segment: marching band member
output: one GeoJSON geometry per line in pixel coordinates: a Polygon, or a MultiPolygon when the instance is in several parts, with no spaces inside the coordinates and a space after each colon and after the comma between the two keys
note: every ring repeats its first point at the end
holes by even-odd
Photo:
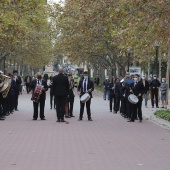
{"type": "Polygon", "coordinates": [[[139,122],[142,122],[142,108],[141,110],[142,104],[142,95],[144,94],[145,90],[143,83],[140,81],[139,80],[139,75],[135,74],[137,75],[134,75],[134,83],[132,84],[131,85],[130,93],[132,93],[137,96],[139,100],[137,104],[133,104],[131,108],[132,112],[132,114],[131,119],[127,122],[134,122],[138,114],[139,120],[139,122]]]}
{"type": "MultiPolygon", "coordinates": [[[[3,100],[2,93],[0,93],[0,120],[5,120],[5,116],[3,114],[3,100]]],[[[0,70],[0,88],[4,87],[3,86],[2,78],[3,74],[2,70],[1,72],[0,70]]]]}
{"type": "Polygon", "coordinates": [[[55,94],[56,104],[57,120],[57,122],[67,122],[64,119],[65,108],[65,104],[69,94],[69,83],[68,79],[63,73],[63,68],[59,68],[59,74],[55,76],[54,75],[53,82],[53,87],[52,85],[53,91],[54,96],[55,94]]]}
{"type": "MultiPolygon", "coordinates": [[[[89,79],[88,74],[87,70],[86,72],[85,70],[83,74],[83,79],[79,82],[78,89],[78,94],[80,97],[84,94],[88,92],[89,92],[89,94],[91,97],[86,103],[87,112],[88,118],[89,121],[93,121],[91,117],[91,110],[90,108],[92,95],[92,91],[94,90],[94,86],[93,82],[89,79]]],[[[83,117],[85,103],[84,103],[80,101],[80,111],[79,120],[81,121],[83,117]]]]}
{"type": "Polygon", "coordinates": [[[52,86],[53,84],[53,76],[54,78],[53,74],[51,74],[50,79],[50,86],[49,84],[50,91],[50,107],[51,105],[50,109],[52,109],[53,103],[53,97],[54,99],[54,110],[56,107],[56,103],[54,95],[52,86]]]}
{"type": "Polygon", "coordinates": [[[121,90],[122,86],[121,87],[120,79],[118,78],[116,78],[115,87],[114,92],[115,90],[115,98],[114,96],[115,103],[114,110],[116,114],[119,110],[120,106],[121,90]]]}
{"type": "Polygon", "coordinates": [[[113,111],[115,111],[114,107],[115,109],[115,100],[114,96],[115,98],[114,93],[114,85],[115,79],[112,77],[111,81],[109,81],[109,88],[110,92],[108,93],[110,94],[109,97],[110,95],[109,100],[110,112],[112,112],[112,108],[113,108],[113,111]],[[114,102],[114,106],[112,107],[112,106],[114,102]]]}
{"type": "Polygon", "coordinates": [[[69,99],[68,97],[69,103],[69,116],[71,117],[75,117],[73,114],[74,97],[75,97],[73,90],[74,88],[74,81],[72,77],[72,74],[70,74],[68,75],[69,83],[69,99]]]}
{"type": "Polygon", "coordinates": [[[38,106],[40,103],[40,116],[41,120],[46,120],[44,115],[44,111],[46,96],[46,91],[48,90],[47,81],[43,80],[42,77],[41,73],[39,71],[37,74],[37,79],[34,79],[32,82],[31,86],[33,93],[34,94],[36,86],[38,85],[42,85],[43,86],[42,90],[42,94],[41,92],[39,100],[38,102],[33,101],[34,112],[33,115],[33,120],[37,120],[38,116],[38,106]]]}
{"type": "Polygon", "coordinates": [[[21,82],[22,84],[21,78],[22,77],[18,76],[18,72],[19,71],[15,70],[13,72],[15,83],[16,83],[15,88],[15,98],[14,102],[15,100],[14,107],[15,111],[18,111],[18,99],[20,90],[21,82]]]}

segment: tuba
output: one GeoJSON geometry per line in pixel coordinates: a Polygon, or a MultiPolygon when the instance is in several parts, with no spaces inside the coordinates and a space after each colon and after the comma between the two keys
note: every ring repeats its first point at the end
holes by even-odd
{"type": "Polygon", "coordinates": [[[2,97],[5,98],[6,98],[9,92],[11,85],[10,77],[5,75],[2,75],[2,83],[0,85],[0,93],[2,93],[2,97]]]}

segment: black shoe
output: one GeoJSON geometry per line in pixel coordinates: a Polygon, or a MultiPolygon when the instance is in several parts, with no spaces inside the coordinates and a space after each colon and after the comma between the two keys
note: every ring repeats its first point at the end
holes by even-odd
{"type": "Polygon", "coordinates": [[[72,117],[76,117],[73,115],[69,116],[72,117]]]}
{"type": "Polygon", "coordinates": [[[52,108],[53,107],[49,108],[52,109],[52,108]]]}
{"type": "Polygon", "coordinates": [[[60,118],[59,120],[58,118],[56,122],[60,122],[60,118]]]}
{"type": "Polygon", "coordinates": [[[47,120],[45,118],[41,118],[41,120],[47,120]]]}
{"type": "Polygon", "coordinates": [[[126,122],[134,122],[134,120],[129,120],[126,122]]]}
{"type": "Polygon", "coordinates": [[[141,122],[142,122],[142,118],[141,120],[138,121],[141,122]]]}
{"type": "Polygon", "coordinates": [[[135,120],[138,120],[138,118],[135,118],[135,120]]]}
{"type": "Polygon", "coordinates": [[[17,109],[15,109],[15,111],[20,111],[17,109]]]}
{"type": "Polygon", "coordinates": [[[82,118],[79,117],[78,121],[82,121],[82,118]]]}
{"type": "Polygon", "coordinates": [[[88,121],[93,121],[92,118],[89,118],[88,121]]]}
{"type": "Polygon", "coordinates": [[[37,120],[37,118],[33,118],[33,120],[37,120]]]}
{"type": "Polygon", "coordinates": [[[61,120],[61,122],[67,122],[65,120],[61,120]]]}
{"type": "Polygon", "coordinates": [[[65,116],[65,118],[72,118],[69,116],[65,116]]]}
{"type": "Polygon", "coordinates": [[[0,120],[5,120],[5,118],[0,117],[0,120]]]}
{"type": "Polygon", "coordinates": [[[117,112],[118,111],[114,111],[115,115],[117,112]]]}
{"type": "Polygon", "coordinates": [[[5,116],[1,116],[0,118],[5,119],[6,117],[5,116]]]}
{"type": "Polygon", "coordinates": [[[159,106],[156,106],[156,108],[159,108],[159,106]]]}
{"type": "Polygon", "coordinates": [[[151,107],[154,108],[154,106],[151,107]]]}
{"type": "Polygon", "coordinates": [[[112,112],[112,110],[109,111],[112,112]]]}

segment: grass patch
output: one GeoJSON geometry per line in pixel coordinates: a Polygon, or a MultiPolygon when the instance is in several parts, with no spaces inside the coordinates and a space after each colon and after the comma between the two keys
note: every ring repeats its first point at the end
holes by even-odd
{"type": "Polygon", "coordinates": [[[99,91],[103,93],[103,91],[104,91],[102,87],[100,86],[95,85],[95,87],[94,85],[95,90],[99,91]]]}
{"type": "Polygon", "coordinates": [[[170,110],[159,110],[154,113],[156,116],[166,120],[170,121],[170,110]]]}

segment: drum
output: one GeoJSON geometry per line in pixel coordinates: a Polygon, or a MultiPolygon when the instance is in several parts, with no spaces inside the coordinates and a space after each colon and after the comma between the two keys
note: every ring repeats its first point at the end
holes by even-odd
{"type": "Polygon", "coordinates": [[[41,85],[37,85],[32,96],[31,100],[38,103],[39,101],[40,96],[42,92],[43,86],[41,85]]]}
{"type": "Polygon", "coordinates": [[[85,93],[85,94],[81,96],[80,100],[82,103],[86,103],[90,98],[90,95],[87,93],[85,93]]]}
{"type": "Polygon", "coordinates": [[[137,104],[139,100],[137,96],[133,94],[130,94],[128,97],[129,102],[133,104],[137,104]]]}

